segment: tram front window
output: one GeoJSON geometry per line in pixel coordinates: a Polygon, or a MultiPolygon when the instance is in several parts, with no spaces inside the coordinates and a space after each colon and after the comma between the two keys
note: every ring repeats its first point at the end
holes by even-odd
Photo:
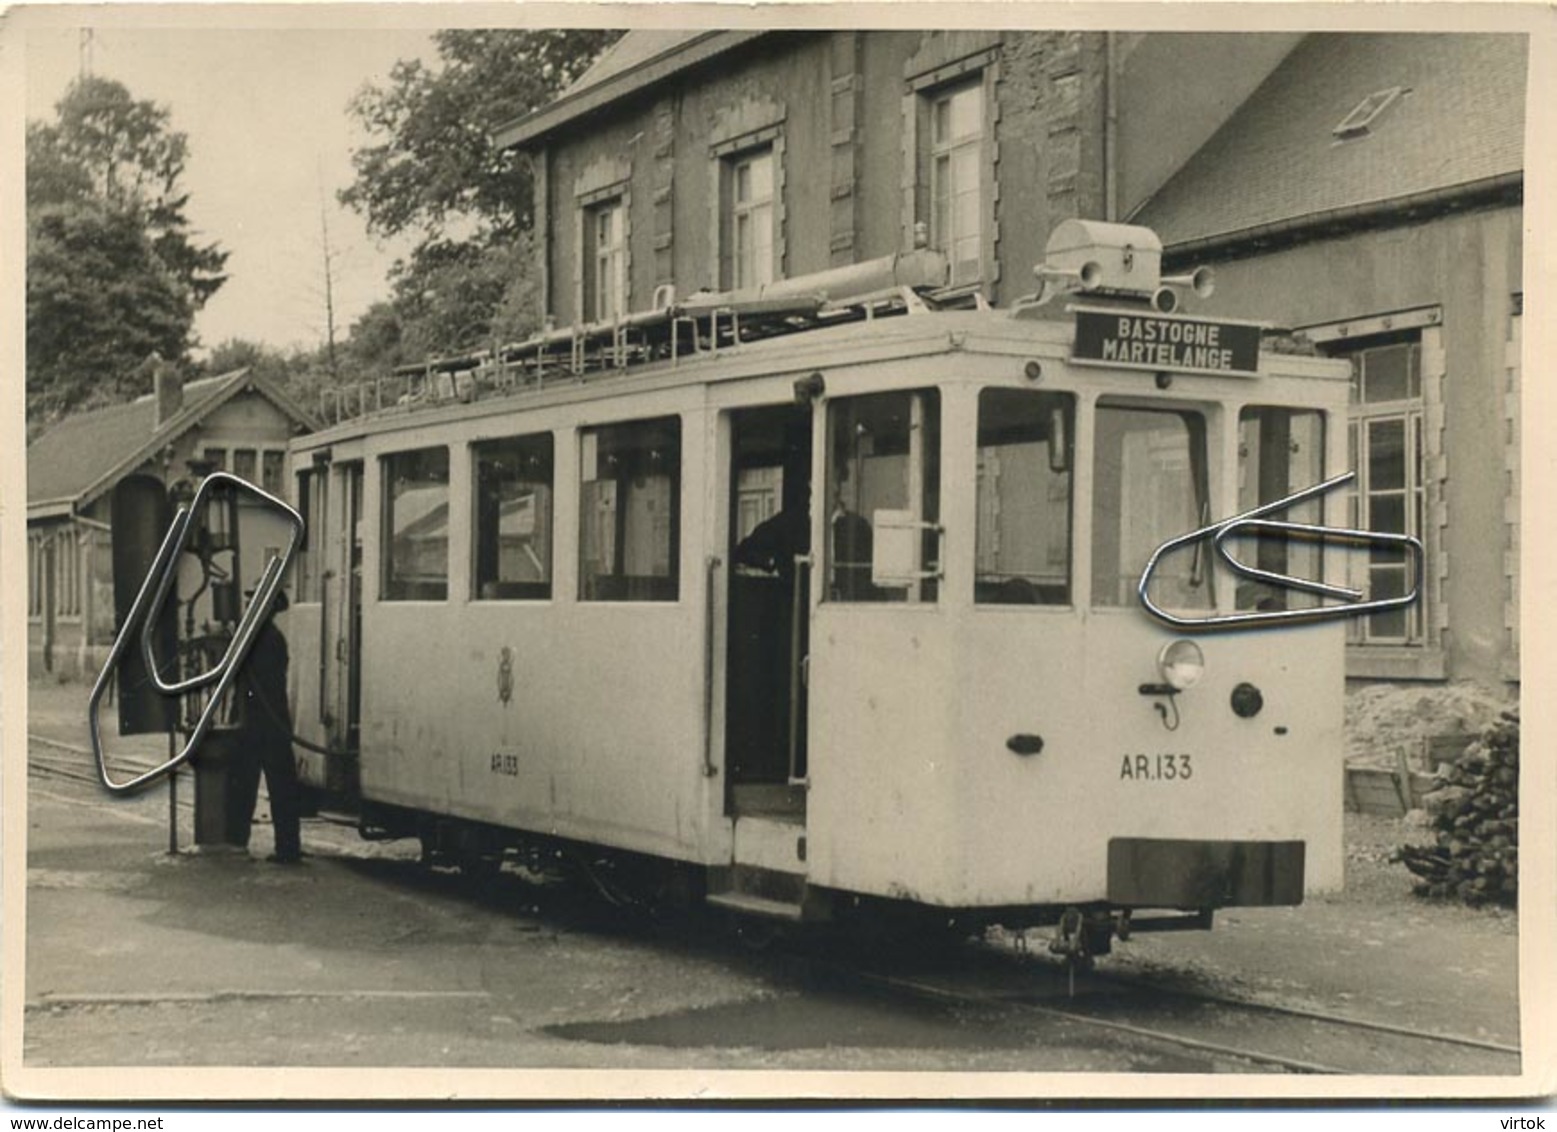
{"type": "MultiPolygon", "coordinates": [[[[1097,408],[1093,473],[1092,601],[1098,607],[1120,607],[1136,602],[1136,588],[1147,559],[1160,544],[1210,522],[1205,423],[1200,413],[1116,405],[1103,401],[1097,408]]],[[[1205,541],[1163,557],[1153,575],[1152,599],[1166,608],[1210,608],[1213,604],[1211,577],[1205,541]]]]}
{"type": "Polygon", "coordinates": [[[1074,396],[1019,389],[989,388],[979,393],[975,601],[980,604],[1029,604],[1064,605],[1070,602],[1072,495],[1072,437],[1074,433],[1074,396]]]}
{"type": "MultiPolygon", "coordinates": [[[[1239,424],[1239,512],[1281,499],[1323,479],[1324,448],[1323,416],[1318,410],[1300,410],[1261,406],[1242,409],[1239,424]]],[[[1312,540],[1289,540],[1271,532],[1262,532],[1258,538],[1229,542],[1228,546],[1243,562],[1272,573],[1321,580],[1321,546],[1312,540]]],[[[1235,597],[1239,610],[1277,610],[1318,606],[1319,596],[1281,586],[1250,580],[1239,581],[1235,597]]],[[[1271,519],[1320,524],[1322,500],[1315,499],[1272,515],[1271,519]]]]}
{"type": "Polygon", "coordinates": [[[938,596],[939,538],[933,526],[938,522],[940,421],[938,392],[932,389],[884,393],[836,399],[829,405],[829,454],[826,491],[828,600],[847,602],[935,602],[938,596]],[[874,550],[878,525],[890,523],[898,530],[918,528],[914,577],[897,584],[878,584],[874,550]]]}

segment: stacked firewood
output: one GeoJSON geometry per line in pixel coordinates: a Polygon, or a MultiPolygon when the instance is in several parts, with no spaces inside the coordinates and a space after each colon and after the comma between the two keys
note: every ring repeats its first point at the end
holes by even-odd
{"type": "Polygon", "coordinates": [[[1517,903],[1519,718],[1517,712],[1506,712],[1469,747],[1455,764],[1439,772],[1440,785],[1423,799],[1436,835],[1432,846],[1403,846],[1396,856],[1418,879],[1413,892],[1424,897],[1457,899],[1473,906],[1494,903],[1512,907],[1517,903]]]}

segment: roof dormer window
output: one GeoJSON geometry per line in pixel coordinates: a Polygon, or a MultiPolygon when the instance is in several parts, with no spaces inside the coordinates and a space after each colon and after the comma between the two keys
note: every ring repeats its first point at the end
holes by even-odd
{"type": "Polygon", "coordinates": [[[1342,121],[1333,128],[1333,134],[1337,139],[1345,140],[1366,134],[1372,125],[1399,97],[1407,92],[1408,88],[1396,86],[1374,92],[1362,99],[1342,121]]]}

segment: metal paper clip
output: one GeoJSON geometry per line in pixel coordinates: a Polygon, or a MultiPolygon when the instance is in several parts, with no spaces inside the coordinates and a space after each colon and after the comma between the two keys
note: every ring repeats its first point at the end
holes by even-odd
{"type": "Polygon", "coordinates": [[[1420,540],[1408,535],[1347,528],[1331,527],[1264,518],[1347,484],[1355,478],[1355,472],[1349,471],[1288,496],[1174,538],[1160,545],[1148,559],[1136,590],[1143,606],[1153,617],[1179,629],[1197,630],[1250,628],[1338,619],[1403,608],[1416,602],[1421,591],[1426,549],[1420,540]],[[1294,609],[1215,614],[1204,617],[1185,617],[1166,611],[1152,602],[1148,593],[1152,573],[1165,554],[1208,537],[1232,572],[1265,583],[1344,600],[1345,604],[1294,609]],[[1226,540],[1266,532],[1321,543],[1334,542],[1360,546],[1399,546],[1413,552],[1413,584],[1405,595],[1364,602],[1362,590],[1269,571],[1244,564],[1231,554],[1226,540]]]}
{"type": "Polygon", "coordinates": [[[129,793],[172,771],[189,759],[210,729],[221,700],[235,682],[261,625],[268,619],[275,596],[306,529],[301,515],[279,498],[227,472],[213,472],[203,480],[192,501],[178,509],[92,689],[88,705],[90,738],[101,782],[112,793],[129,793]],[[181,681],[167,682],[161,678],[154,653],[152,629],[176,579],[178,560],[186,545],[196,516],[215,487],[223,483],[250,493],[281,512],[293,529],[282,554],[270,556],[253,597],[236,626],[226,653],[213,668],[181,681]],[[214,689],[181,751],[161,764],[121,783],[110,779],[100,733],[99,704],[109,682],[130,644],[138,624],[141,628],[141,645],[148,674],[161,694],[175,696],[214,684],[214,689]]]}

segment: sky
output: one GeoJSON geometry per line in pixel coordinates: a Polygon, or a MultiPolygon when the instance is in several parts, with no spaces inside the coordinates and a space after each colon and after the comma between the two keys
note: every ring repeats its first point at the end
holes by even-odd
{"type": "MultiPolygon", "coordinates": [[[[205,29],[110,26],[94,27],[90,42],[91,72],[123,83],[134,98],[163,104],[171,111],[171,127],[188,135],[190,154],[182,184],[191,195],[187,213],[202,242],[215,241],[230,252],[227,281],[198,315],[195,329],[204,351],[232,337],[276,346],[313,348],[326,340],[326,315],[321,193],[331,252],[337,341],[372,302],[387,295],[386,273],[410,241],[388,246],[368,236],[363,218],[337,204],[334,195],[352,181],[351,149],[368,140],[347,113],[348,100],[367,82],[385,83],[396,59],[419,57],[433,64],[436,54],[428,28],[276,29],[205,29]]],[[[29,119],[53,117],[53,106],[85,63],[80,28],[32,26],[25,35],[26,114],[29,119]]]]}

